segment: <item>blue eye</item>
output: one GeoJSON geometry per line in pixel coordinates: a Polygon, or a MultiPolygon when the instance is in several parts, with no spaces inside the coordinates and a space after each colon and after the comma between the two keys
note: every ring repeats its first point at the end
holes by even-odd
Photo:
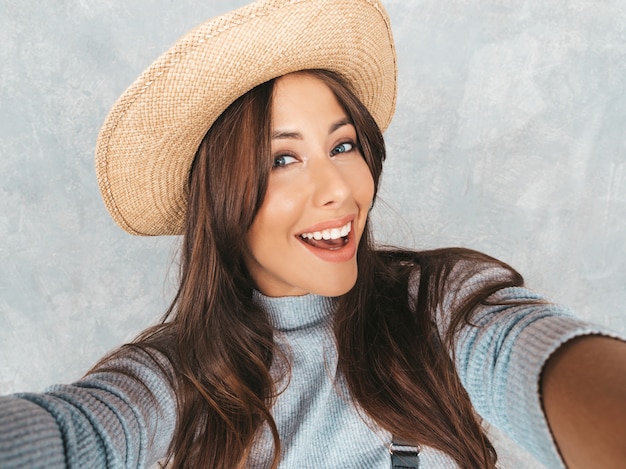
{"type": "Polygon", "coordinates": [[[340,144],[336,146],[335,146],[331,152],[331,156],[334,156],[342,153],[346,153],[352,151],[356,148],[356,145],[352,142],[344,142],[340,144]]]}
{"type": "Polygon", "coordinates": [[[284,155],[279,155],[274,158],[273,167],[274,168],[279,168],[284,167],[297,161],[298,160],[294,157],[290,155],[282,154],[284,155]]]}

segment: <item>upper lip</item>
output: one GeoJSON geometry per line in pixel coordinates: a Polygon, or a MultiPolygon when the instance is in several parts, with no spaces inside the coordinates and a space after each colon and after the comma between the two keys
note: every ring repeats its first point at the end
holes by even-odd
{"type": "Polygon", "coordinates": [[[320,232],[327,229],[340,228],[348,223],[352,221],[356,218],[356,214],[350,214],[343,217],[318,223],[298,232],[297,235],[298,236],[304,233],[320,232]]]}

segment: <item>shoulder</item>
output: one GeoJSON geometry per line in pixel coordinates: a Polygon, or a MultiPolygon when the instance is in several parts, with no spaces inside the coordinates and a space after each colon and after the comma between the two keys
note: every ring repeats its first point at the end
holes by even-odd
{"type": "Polygon", "coordinates": [[[428,316],[437,326],[440,335],[449,345],[453,337],[464,324],[469,324],[473,315],[481,305],[496,298],[500,292],[507,291],[512,287],[522,287],[524,282],[520,274],[507,264],[483,253],[465,248],[444,248],[430,251],[404,251],[388,252],[383,254],[389,263],[395,262],[404,265],[407,272],[405,276],[407,297],[410,309],[420,316],[428,316]]]}
{"type": "Polygon", "coordinates": [[[423,295],[427,294],[441,300],[447,299],[448,302],[457,302],[478,292],[484,292],[486,297],[497,291],[507,287],[518,286],[523,286],[523,278],[517,271],[507,264],[495,258],[481,252],[465,248],[452,247],[432,250],[418,251],[396,249],[378,250],[377,254],[387,269],[406,272],[408,280],[408,289],[410,297],[417,301],[418,290],[423,295]]]}

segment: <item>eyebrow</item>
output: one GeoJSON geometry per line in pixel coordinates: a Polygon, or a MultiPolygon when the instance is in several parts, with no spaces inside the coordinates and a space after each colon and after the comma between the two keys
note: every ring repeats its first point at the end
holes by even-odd
{"type": "MultiPolygon", "coordinates": [[[[297,139],[302,140],[303,138],[302,134],[296,131],[281,131],[280,130],[272,132],[271,137],[272,140],[277,139],[297,139]]],[[[347,117],[345,117],[330,125],[328,133],[331,134],[340,128],[347,125],[353,125],[352,121],[347,117]]]]}

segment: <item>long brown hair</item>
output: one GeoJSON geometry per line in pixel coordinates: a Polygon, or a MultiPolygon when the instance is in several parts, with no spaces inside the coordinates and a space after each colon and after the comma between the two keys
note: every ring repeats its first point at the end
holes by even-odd
{"type": "MultiPolygon", "coordinates": [[[[157,349],[169,356],[176,374],[171,378],[178,400],[178,420],[168,456],[175,467],[207,467],[228,469],[245,466],[254,438],[263,423],[268,425],[274,440],[274,468],[280,459],[280,440],[270,409],[277,392],[269,370],[274,360],[286,360],[274,348],[273,331],[265,314],[252,303],[253,284],[244,266],[245,236],[263,200],[271,168],[270,145],[271,102],[274,80],[254,88],[234,102],[213,124],[198,149],[189,179],[189,200],[181,257],[179,290],[161,325],[140,335],[134,346],[157,349]]],[[[449,454],[462,467],[495,467],[496,454],[482,429],[453,365],[453,337],[461,325],[471,320],[472,309],[500,287],[522,284],[522,279],[510,268],[510,278],[483,288],[454,309],[450,326],[445,334],[439,334],[434,316],[444,297],[456,266],[463,262],[463,272],[482,262],[497,262],[481,254],[459,249],[424,252],[375,249],[367,225],[357,252],[359,273],[355,288],[340,298],[334,321],[340,368],[352,394],[362,409],[382,427],[406,440],[433,447],[449,454]],[[416,272],[420,275],[416,300],[409,293],[409,279],[416,272]]],[[[354,123],[362,151],[377,187],[385,155],[383,137],[373,118],[342,79],[329,71],[305,71],[327,84],[354,123]]]]}

